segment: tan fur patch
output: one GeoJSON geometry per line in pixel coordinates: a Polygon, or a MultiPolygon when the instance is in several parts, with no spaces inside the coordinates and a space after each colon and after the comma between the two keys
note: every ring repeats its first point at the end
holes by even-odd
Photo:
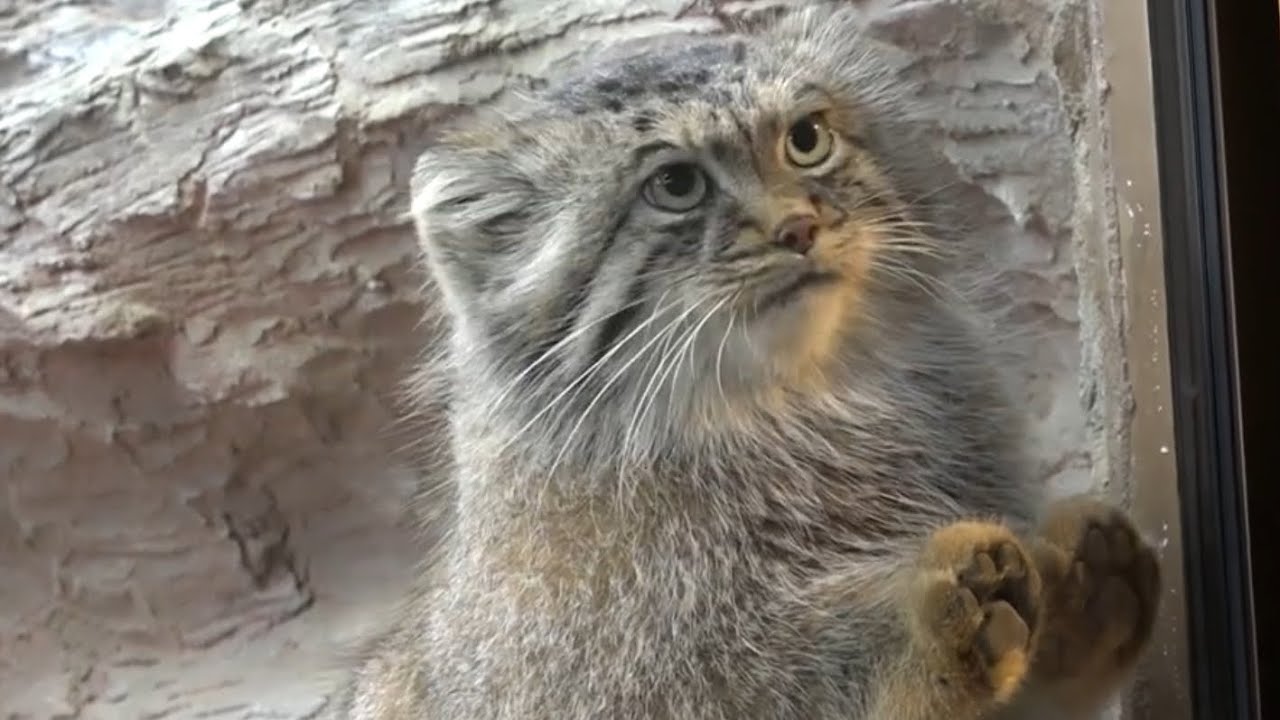
{"type": "Polygon", "coordinates": [[[989,676],[993,686],[996,701],[1002,703],[1008,701],[1021,686],[1027,675],[1029,662],[1027,654],[1021,650],[1004,653],[991,669],[989,676]]]}
{"type": "Polygon", "coordinates": [[[941,569],[950,569],[964,566],[972,556],[975,547],[981,547],[1001,542],[1015,541],[1013,533],[1003,526],[995,523],[975,521],[962,521],[953,523],[935,532],[921,557],[921,565],[926,568],[941,569]]]}

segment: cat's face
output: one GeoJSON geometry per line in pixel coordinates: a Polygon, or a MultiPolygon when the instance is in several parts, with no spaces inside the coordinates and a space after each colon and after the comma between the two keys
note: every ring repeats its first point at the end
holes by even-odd
{"type": "Polygon", "coordinates": [[[462,342],[500,372],[496,382],[521,383],[584,403],[620,395],[635,403],[666,392],[665,399],[756,398],[820,388],[851,334],[874,319],[875,296],[922,272],[914,265],[929,254],[929,243],[914,233],[903,186],[882,156],[893,138],[885,114],[895,112],[887,74],[878,70],[845,14],[809,17],[756,37],[679,38],[605,60],[509,113],[467,118],[421,158],[415,179],[414,213],[429,261],[462,342]]]}

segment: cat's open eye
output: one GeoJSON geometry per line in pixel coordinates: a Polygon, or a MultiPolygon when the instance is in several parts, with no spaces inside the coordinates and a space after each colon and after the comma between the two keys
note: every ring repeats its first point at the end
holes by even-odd
{"type": "Polygon", "coordinates": [[[830,157],[835,145],[835,139],[832,132],[819,115],[811,114],[794,123],[789,129],[785,141],[785,151],[788,161],[799,168],[809,168],[820,164],[830,157]]]}
{"type": "Polygon", "coordinates": [[[646,201],[657,208],[672,212],[685,212],[699,205],[707,196],[709,188],[707,179],[702,169],[693,163],[680,162],[666,165],[660,168],[646,181],[643,191],[643,195],[646,201]]]}

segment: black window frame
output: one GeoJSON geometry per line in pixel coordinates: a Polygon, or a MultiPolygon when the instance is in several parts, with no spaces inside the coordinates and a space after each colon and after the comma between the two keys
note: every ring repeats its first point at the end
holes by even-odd
{"type": "Polygon", "coordinates": [[[1252,553],[1250,540],[1280,526],[1275,490],[1269,480],[1275,469],[1278,422],[1274,375],[1280,366],[1264,347],[1280,321],[1280,307],[1273,311],[1267,297],[1280,297],[1280,277],[1271,279],[1280,237],[1280,156],[1275,135],[1280,132],[1280,4],[1275,0],[1147,0],[1156,120],[1161,217],[1164,230],[1166,302],[1185,581],[1186,623],[1194,717],[1198,720],[1260,719],[1278,677],[1268,682],[1274,652],[1275,620],[1253,611],[1280,561],[1267,558],[1269,546],[1252,553]]]}

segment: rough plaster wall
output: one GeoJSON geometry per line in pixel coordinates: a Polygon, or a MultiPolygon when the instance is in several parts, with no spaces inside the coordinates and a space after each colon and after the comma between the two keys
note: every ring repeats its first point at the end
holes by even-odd
{"type": "MultiPolygon", "coordinates": [[[[317,713],[325,698],[315,681],[330,647],[371,623],[402,588],[413,554],[404,507],[413,483],[407,432],[396,430],[395,386],[420,344],[430,342],[405,210],[407,171],[431,124],[458,105],[486,101],[508,86],[553,74],[563,60],[619,37],[681,28],[714,31],[724,19],[777,4],[657,0],[0,0],[0,718],[303,718],[317,713]]],[[[870,25],[901,48],[902,71],[923,78],[941,108],[939,140],[973,189],[974,217],[1002,269],[1017,324],[1041,337],[1027,369],[1026,405],[1036,424],[1045,481],[1077,490],[1095,483],[1121,475],[1097,400],[1115,380],[1078,382],[1081,369],[1114,365],[1104,241],[1080,231],[1099,227],[1096,183],[1107,175],[1098,163],[1092,37],[1088,5],[1060,0],[861,0],[870,25]]]]}

